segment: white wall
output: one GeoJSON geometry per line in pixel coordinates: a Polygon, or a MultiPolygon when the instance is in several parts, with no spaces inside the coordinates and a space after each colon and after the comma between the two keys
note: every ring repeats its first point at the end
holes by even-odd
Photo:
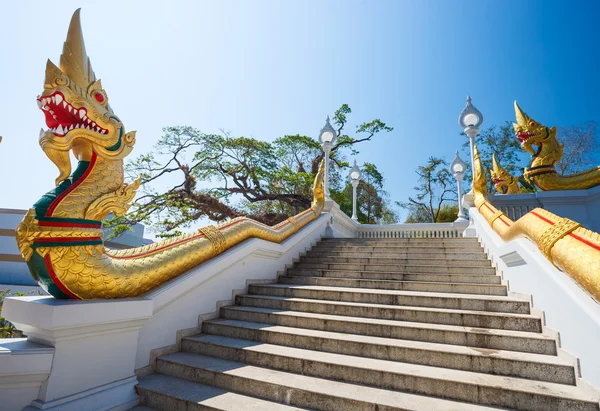
{"type": "Polygon", "coordinates": [[[519,239],[508,242],[503,241],[490,227],[486,220],[474,207],[469,212],[478,238],[503,276],[509,283],[510,291],[532,295],[534,308],[544,311],[547,326],[560,333],[562,348],[580,360],[582,378],[596,387],[600,389],[600,352],[597,345],[600,340],[600,305],[589,295],[567,274],[559,270],[548,261],[532,242],[526,239],[519,239]]]}
{"type": "Polygon", "coordinates": [[[495,194],[489,196],[489,200],[494,206],[507,214],[511,219],[515,220],[528,211],[536,207],[540,207],[560,216],[566,218],[576,221],[592,231],[600,232],[600,213],[598,213],[600,205],[600,185],[586,190],[577,190],[543,191],[534,193],[520,194],[511,194],[507,195],[495,194]],[[517,215],[512,215],[514,210],[517,215]]]}

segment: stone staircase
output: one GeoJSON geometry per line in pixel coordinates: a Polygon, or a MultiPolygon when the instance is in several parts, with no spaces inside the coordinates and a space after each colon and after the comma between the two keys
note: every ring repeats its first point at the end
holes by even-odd
{"type": "Polygon", "coordinates": [[[510,295],[476,239],[324,239],[281,276],[276,284],[250,285],[247,295],[237,295],[236,305],[221,308],[220,319],[202,322],[202,334],[183,339],[181,352],[162,356],[156,361],[154,374],[141,378],[137,388],[143,406],[164,410],[284,410],[300,409],[358,411],[409,410],[473,410],[496,409],[546,410],[599,410],[599,393],[580,379],[576,360],[559,348],[557,335],[543,325],[542,314],[531,309],[529,298],[510,295]]]}

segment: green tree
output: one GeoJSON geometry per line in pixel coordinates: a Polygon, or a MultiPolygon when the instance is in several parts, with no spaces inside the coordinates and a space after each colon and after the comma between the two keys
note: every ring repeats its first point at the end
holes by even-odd
{"type": "MultiPolygon", "coordinates": [[[[391,206],[388,193],[384,189],[384,178],[377,168],[375,164],[365,162],[361,168],[361,180],[358,185],[357,190],[357,217],[359,222],[363,224],[388,224],[397,222],[398,216],[391,206]]],[[[352,186],[348,180],[342,191],[335,190],[331,190],[331,196],[333,200],[337,202],[343,212],[350,216],[352,215],[352,186]]]]}
{"type": "Polygon", "coordinates": [[[413,188],[416,192],[415,197],[409,197],[408,202],[398,204],[409,211],[409,217],[406,222],[441,222],[442,217],[446,215],[445,206],[447,202],[453,202],[457,198],[456,181],[449,171],[447,162],[440,158],[430,157],[427,164],[423,166],[419,166],[415,172],[418,176],[417,185],[413,188]]]}
{"type": "Polygon", "coordinates": [[[9,290],[0,290],[0,338],[18,338],[23,336],[23,333],[15,328],[13,324],[8,321],[1,316],[1,310],[5,297],[10,296],[24,296],[24,293],[13,293],[9,290]]]}
{"type": "Polygon", "coordinates": [[[556,167],[557,172],[562,175],[566,175],[584,171],[597,165],[598,160],[598,154],[600,151],[600,139],[597,132],[597,124],[592,121],[578,125],[557,127],[557,137],[564,146],[564,152],[561,160],[557,162],[556,167]]]}
{"type": "MultiPolygon", "coordinates": [[[[453,222],[457,219],[458,213],[458,203],[445,203],[439,210],[437,223],[449,222],[453,222]]],[[[427,223],[432,222],[431,215],[421,208],[417,207],[409,208],[409,213],[404,223],[427,223]]]]}
{"type": "MultiPolygon", "coordinates": [[[[269,225],[275,224],[309,207],[312,200],[312,185],[320,163],[324,155],[319,142],[309,136],[297,135],[286,135],[269,142],[247,137],[236,137],[229,134],[205,134],[191,127],[167,127],[153,150],[138,157],[126,165],[126,173],[132,179],[141,174],[142,182],[138,198],[128,214],[114,219],[105,225],[109,228],[114,228],[115,236],[137,222],[143,222],[164,236],[170,236],[202,217],[217,222],[244,215],[269,225]]],[[[357,145],[383,132],[394,130],[378,119],[358,125],[352,137],[346,131],[351,108],[345,103],[335,113],[331,121],[337,132],[337,138],[330,154],[330,188],[341,192],[345,183],[342,173],[348,166],[345,155],[357,153],[357,145]]]]}

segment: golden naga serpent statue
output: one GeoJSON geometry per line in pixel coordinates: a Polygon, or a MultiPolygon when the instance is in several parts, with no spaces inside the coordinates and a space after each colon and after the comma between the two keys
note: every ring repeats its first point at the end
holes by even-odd
{"type": "Polygon", "coordinates": [[[313,187],[314,197],[312,207],[272,228],[244,217],[234,219],[220,225],[205,227],[196,232],[138,248],[114,251],[103,247],[101,222],[111,211],[120,216],[127,211],[140,183],[139,179],[130,184],[124,184],[123,160],[131,151],[135,142],[135,132],[125,132],[123,124],[108,105],[108,96],[95,76],[85,49],[80,22],[80,13],[77,9],[72,18],[60,60],[60,68],[48,60],[43,94],[37,99],[49,129],[40,133],[40,144],[44,152],[60,171],[55,188],[47,193],[30,209],[17,229],[16,238],[20,250],[38,284],[56,298],[68,299],[119,298],[137,297],[249,238],[258,238],[279,243],[291,236],[320,215],[324,204],[324,167],[322,162],[313,187]],[[79,161],[76,169],[71,175],[70,150],[79,161]]]}
{"type": "Polygon", "coordinates": [[[494,153],[492,156],[492,168],[490,171],[492,182],[496,190],[501,194],[514,194],[521,193],[518,178],[514,177],[503,168],[498,162],[494,153]]]}
{"type": "Polygon", "coordinates": [[[487,182],[483,169],[477,147],[474,145],[474,173],[473,188],[475,205],[480,213],[487,221],[493,229],[503,240],[508,241],[520,237],[527,237],[537,245],[540,250],[555,266],[568,274],[582,287],[598,301],[600,301],[600,235],[584,228],[576,222],[566,218],[562,218],[550,212],[540,208],[534,209],[514,222],[503,213],[495,208],[488,200],[487,182]]]}
{"type": "Polygon", "coordinates": [[[517,123],[513,123],[514,130],[522,148],[532,155],[532,161],[524,173],[525,179],[533,181],[538,188],[545,191],[558,190],[587,189],[600,184],[600,167],[596,167],[583,172],[565,176],[558,174],[555,169],[555,164],[562,158],[564,146],[559,143],[556,137],[556,127],[549,128],[533,119],[523,112],[515,100],[514,104],[517,123]],[[533,146],[538,146],[535,150],[533,146]]]}

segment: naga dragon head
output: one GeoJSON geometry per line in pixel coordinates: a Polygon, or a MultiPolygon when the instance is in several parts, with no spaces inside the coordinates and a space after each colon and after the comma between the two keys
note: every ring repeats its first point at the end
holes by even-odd
{"type": "MultiPolygon", "coordinates": [[[[513,123],[516,136],[520,143],[522,148],[533,156],[537,155],[536,150],[534,150],[533,145],[540,147],[545,143],[553,143],[557,142],[556,137],[556,128],[554,127],[549,128],[542,124],[534,120],[521,110],[521,109],[515,100],[514,104],[517,123],[513,123]]],[[[564,146],[559,146],[555,155],[559,157],[554,161],[558,161],[562,156],[564,146]]]]}
{"type": "Polygon", "coordinates": [[[60,173],[56,181],[57,185],[71,174],[71,166],[69,154],[71,150],[79,161],[89,161],[93,152],[105,159],[121,160],[130,153],[135,142],[135,131],[125,133],[123,124],[110,107],[107,94],[103,88],[100,80],[96,78],[86,51],[80,21],[80,8],[73,13],[60,61],[60,68],[48,59],[46,68],[44,90],[37,100],[38,106],[44,114],[48,129],[40,131],[39,143],[45,153],[58,168],[60,173]]]}
{"type": "Polygon", "coordinates": [[[498,162],[494,153],[492,159],[492,168],[490,171],[492,182],[495,188],[499,193],[504,194],[512,194],[519,193],[520,189],[518,183],[518,179],[513,176],[506,171],[498,162]]]}

